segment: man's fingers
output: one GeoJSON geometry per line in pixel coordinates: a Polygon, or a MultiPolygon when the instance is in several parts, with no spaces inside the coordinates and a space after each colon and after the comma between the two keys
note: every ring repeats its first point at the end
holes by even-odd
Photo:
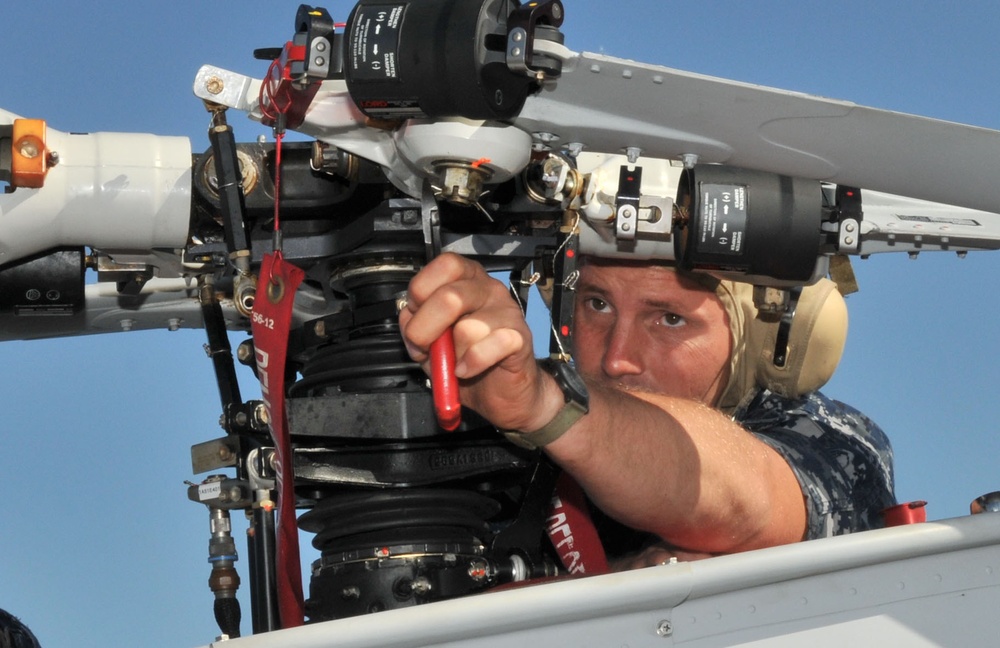
{"type": "Polygon", "coordinates": [[[474,280],[488,276],[481,266],[456,254],[446,253],[435,258],[416,275],[410,282],[408,289],[408,308],[414,311],[418,309],[441,288],[462,281],[474,280]]]}
{"type": "Polygon", "coordinates": [[[525,347],[525,340],[522,334],[515,330],[507,328],[501,328],[490,331],[486,335],[477,337],[476,341],[459,354],[454,374],[459,378],[473,378],[501,362],[505,359],[520,352],[525,347]]]}
{"type": "MultiPolygon", "coordinates": [[[[482,310],[496,311],[492,304],[497,300],[507,300],[506,290],[501,283],[485,275],[472,279],[461,279],[439,286],[435,291],[418,302],[415,298],[411,298],[404,312],[412,315],[412,319],[406,319],[405,334],[414,345],[425,349],[448,328],[454,326],[465,317],[482,310]]],[[[497,323],[504,323],[512,315],[497,311],[503,319],[497,323]]],[[[401,312],[401,325],[405,316],[401,312]]]]}

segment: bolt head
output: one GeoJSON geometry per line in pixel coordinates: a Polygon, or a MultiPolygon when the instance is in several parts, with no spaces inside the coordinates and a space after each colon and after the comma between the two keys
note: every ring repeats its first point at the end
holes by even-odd
{"type": "Polygon", "coordinates": [[[205,87],[210,94],[217,95],[223,91],[225,86],[224,82],[219,76],[213,76],[206,80],[205,87]]]}
{"type": "Polygon", "coordinates": [[[19,152],[22,157],[30,159],[37,157],[40,153],[40,149],[37,142],[32,138],[24,138],[19,143],[19,152]]]}
{"type": "Polygon", "coordinates": [[[247,342],[242,342],[237,348],[237,358],[240,362],[244,364],[252,359],[253,352],[252,352],[250,344],[247,342]]]}

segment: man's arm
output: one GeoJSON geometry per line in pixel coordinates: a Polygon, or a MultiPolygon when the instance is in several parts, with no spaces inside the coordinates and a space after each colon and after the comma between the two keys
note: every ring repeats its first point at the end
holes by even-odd
{"type": "Polygon", "coordinates": [[[546,449],[550,456],[574,476],[595,503],[610,516],[631,527],[653,532],[674,546],[693,551],[713,553],[728,553],[799,541],[805,533],[805,506],[800,486],[784,458],[721,413],[695,401],[642,393],[627,393],[599,388],[591,390],[591,412],[546,449]]]}
{"type": "MultiPolygon", "coordinates": [[[[598,506],[627,526],[655,533],[674,545],[690,550],[719,553],[740,551],[801,540],[805,529],[805,509],[799,484],[783,458],[720,413],[693,401],[643,393],[628,393],[591,386],[591,411],[546,449],[549,455],[575,478],[598,506]]],[[[534,431],[549,422],[563,405],[563,395],[552,377],[539,369],[533,353],[531,334],[519,308],[501,283],[489,277],[481,266],[455,255],[441,255],[410,281],[408,306],[400,315],[401,330],[411,356],[426,366],[428,347],[448,327],[453,325],[461,401],[501,428],[534,431]]]]}

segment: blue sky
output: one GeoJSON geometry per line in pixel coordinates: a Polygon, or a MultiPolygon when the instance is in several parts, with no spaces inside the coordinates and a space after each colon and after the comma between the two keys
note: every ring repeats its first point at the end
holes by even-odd
{"type": "MultiPolygon", "coordinates": [[[[25,618],[47,648],[103,646],[196,646],[208,643],[216,634],[207,582],[207,513],[186,499],[184,480],[190,479],[189,446],[219,435],[217,395],[200,331],[163,331],[0,345],[0,383],[3,405],[0,475],[6,509],[0,532],[0,605],[25,618]]],[[[994,2],[964,2],[957,8],[931,2],[709,2],[565,0],[567,45],[692,71],[1000,129],[1000,43],[993,33],[1000,11],[994,2]]],[[[825,392],[865,411],[885,428],[895,443],[899,498],[929,500],[932,519],[963,515],[973,497],[1000,487],[995,389],[1000,342],[994,332],[1000,306],[992,294],[1000,258],[981,252],[961,261],[948,254],[875,258],[855,264],[863,291],[849,298],[851,329],[845,360],[825,392]]],[[[280,45],[291,35],[297,3],[218,0],[182,0],[141,4],[113,1],[91,4],[57,0],[45,3],[7,2],[3,10],[5,58],[0,107],[28,117],[41,117],[61,131],[128,131],[189,136],[196,151],[207,149],[208,115],[190,91],[196,69],[205,62],[261,77],[267,65],[251,58],[253,48],[280,45]]],[[[247,141],[266,131],[232,114],[238,137],[247,141]]],[[[337,20],[345,18],[353,2],[332,2],[326,5],[337,20]]],[[[253,383],[243,382],[244,397],[254,394],[253,383]]]]}

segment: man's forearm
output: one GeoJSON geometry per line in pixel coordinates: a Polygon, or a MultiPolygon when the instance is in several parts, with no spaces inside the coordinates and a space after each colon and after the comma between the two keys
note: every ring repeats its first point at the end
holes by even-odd
{"type": "Polygon", "coordinates": [[[671,544],[691,550],[719,553],[740,551],[801,540],[805,527],[805,507],[797,480],[783,458],[719,412],[694,401],[650,394],[591,388],[591,412],[546,449],[555,461],[572,474],[600,508],[626,525],[655,533],[671,544]]]}

